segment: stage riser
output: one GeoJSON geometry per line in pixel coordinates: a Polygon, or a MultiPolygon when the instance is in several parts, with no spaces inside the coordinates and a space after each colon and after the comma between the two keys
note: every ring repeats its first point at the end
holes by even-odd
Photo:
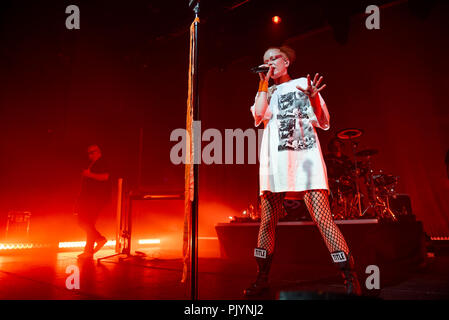
{"type": "MultiPolygon", "coordinates": [[[[391,265],[406,261],[413,265],[422,262],[426,255],[423,229],[421,222],[408,222],[404,223],[355,224],[340,224],[339,227],[345,237],[360,268],[370,265],[391,265]]],[[[319,232],[315,225],[279,225],[277,229],[277,235],[275,263],[302,264],[331,264],[331,258],[319,232]]],[[[220,243],[221,257],[238,261],[243,264],[254,264],[253,251],[257,244],[258,226],[253,224],[246,226],[234,226],[230,225],[217,225],[216,229],[220,243]]]]}

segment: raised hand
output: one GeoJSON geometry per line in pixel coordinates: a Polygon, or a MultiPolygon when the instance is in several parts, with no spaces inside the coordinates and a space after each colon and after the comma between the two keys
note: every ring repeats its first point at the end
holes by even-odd
{"type": "Polygon", "coordinates": [[[314,78],[313,82],[311,82],[310,76],[308,73],[307,78],[307,82],[308,84],[306,89],[303,88],[299,86],[296,86],[298,90],[302,91],[305,94],[310,98],[313,98],[321,91],[326,87],[326,83],[320,87],[319,86],[324,78],[322,76],[318,79],[319,74],[317,73],[314,78]]]}

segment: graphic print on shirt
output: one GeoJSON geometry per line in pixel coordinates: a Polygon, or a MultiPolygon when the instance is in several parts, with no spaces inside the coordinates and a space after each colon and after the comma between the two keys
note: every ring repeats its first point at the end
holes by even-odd
{"type": "Polygon", "coordinates": [[[311,108],[308,98],[305,94],[299,91],[291,92],[279,96],[278,103],[279,112],[277,116],[279,131],[279,140],[278,151],[282,151],[289,150],[298,151],[311,149],[317,146],[313,127],[309,121],[310,108],[311,108]]]}

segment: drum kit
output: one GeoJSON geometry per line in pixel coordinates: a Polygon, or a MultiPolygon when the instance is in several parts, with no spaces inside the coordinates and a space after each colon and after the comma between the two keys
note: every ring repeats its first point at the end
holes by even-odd
{"type": "Polygon", "coordinates": [[[386,174],[381,170],[373,171],[372,158],[380,152],[376,149],[372,149],[358,150],[358,142],[355,140],[363,135],[363,130],[359,129],[344,129],[337,133],[337,140],[343,145],[348,142],[351,144],[352,155],[352,159],[338,152],[326,155],[325,160],[327,166],[329,183],[331,196],[330,198],[332,211],[335,219],[352,219],[371,218],[397,220],[396,215],[390,207],[389,199],[397,195],[395,190],[398,182],[398,177],[390,174],[386,174]]]}

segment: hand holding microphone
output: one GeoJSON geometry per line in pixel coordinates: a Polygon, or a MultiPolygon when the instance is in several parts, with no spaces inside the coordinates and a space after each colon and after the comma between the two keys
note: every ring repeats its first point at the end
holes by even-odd
{"type": "Polygon", "coordinates": [[[251,69],[251,71],[258,74],[260,78],[259,87],[259,92],[268,92],[268,83],[272,75],[273,71],[273,66],[269,66],[266,64],[264,64],[257,67],[251,69]]]}
{"type": "Polygon", "coordinates": [[[257,73],[267,73],[269,71],[269,67],[264,65],[259,66],[255,67],[254,67],[250,69],[252,71],[250,72],[257,73]]]}

